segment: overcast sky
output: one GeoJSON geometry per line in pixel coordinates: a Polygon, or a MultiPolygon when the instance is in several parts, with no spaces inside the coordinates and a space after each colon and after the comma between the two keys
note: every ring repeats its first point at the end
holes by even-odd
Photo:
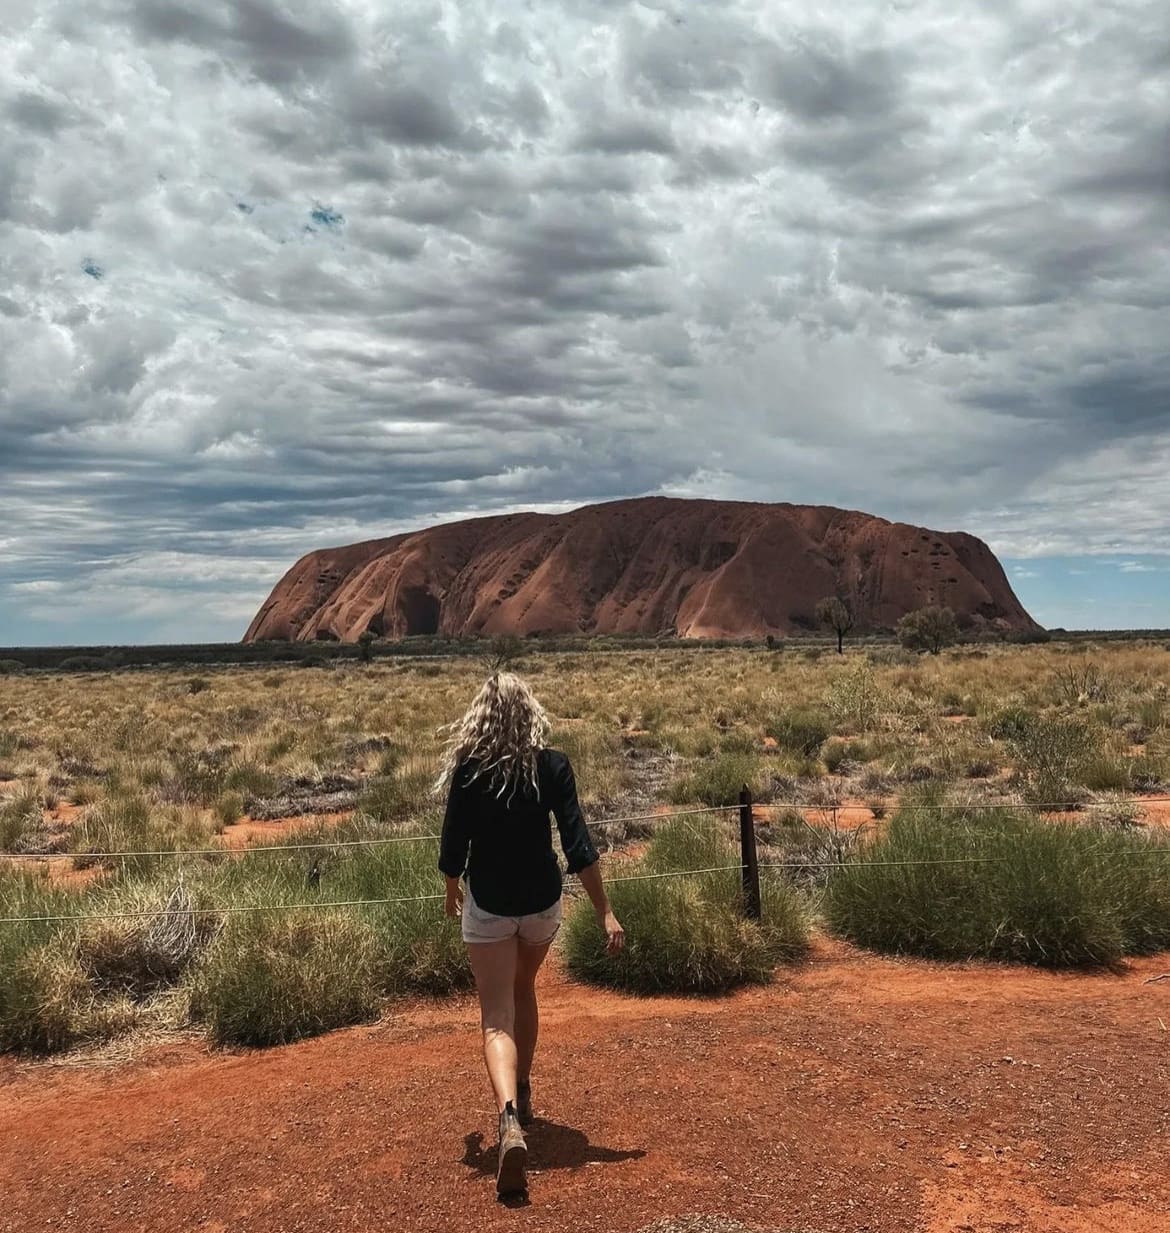
{"type": "Polygon", "coordinates": [[[690,3],[290,0],[0,0],[0,643],[237,638],[278,576],[304,551],[476,513],[572,505],[651,492],[834,504],[982,536],[1008,561],[1021,596],[1047,624],[1170,626],[1170,7],[1162,0],[970,0],[690,3]]]}

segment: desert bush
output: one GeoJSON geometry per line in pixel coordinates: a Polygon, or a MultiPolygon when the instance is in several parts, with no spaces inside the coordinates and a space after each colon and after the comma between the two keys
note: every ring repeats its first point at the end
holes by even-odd
{"type": "Polygon", "coordinates": [[[944,648],[959,641],[960,631],[953,611],[947,607],[928,606],[902,616],[897,625],[897,635],[900,643],[905,649],[918,652],[928,652],[936,655],[944,648]]]}
{"type": "MultiPolygon", "coordinates": [[[[113,1035],[127,1027],[134,1012],[122,1002],[100,1002],[77,961],[75,946],[76,933],[65,923],[32,919],[0,926],[0,1050],[49,1053],[113,1035]]],[[[50,887],[44,879],[25,872],[6,872],[0,876],[0,916],[31,918],[79,914],[80,896],[50,887]]]]}
{"type": "Polygon", "coordinates": [[[983,728],[991,737],[1008,742],[1019,739],[1027,733],[1034,717],[1032,712],[1021,706],[1006,706],[988,716],[983,722],[983,728]]]}
{"type": "Polygon", "coordinates": [[[1093,740],[1089,729],[1080,721],[1069,717],[1033,715],[1008,742],[1016,758],[1019,771],[1024,780],[1024,797],[1031,802],[1053,805],[1072,805],[1078,802],[1082,794],[1080,789],[1086,761],[1093,753],[1093,740]]]}
{"type": "Polygon", "coordinates": [[[1130,781],[1133,790],[1141,792],[1158,792],[1170,778],[1170,771],[1164,758],[1146,754],[1132,759],[1129,766],[1130,781]]]}
{"type": "Polygon", "coordinates": [[[831,729],[828,717],[822,712],[805,708],[788,711],[768,724],[766,728],[767,735],[774,739],[779,747],[806,757],[814,757],[829,737],[831,729]]]}
{"type": "Polygon", "coordinates": [[[916,656],[901,646],[879,646],[866,651],[866,660],[870,665],[880,667],[905,667],[916,663],[916,656]]]}
{"type": "Polygon", "coordinates": [[[225,826],[233,825],[239,822],[244,813],[244,798],[238,791],[229,791],[222,794],[216,802],[214,810],[215,815],[220,825],[225,826]]]}
{"type": "Polygon", "coordinates": [[[1004,809],[960,811],[944,819],[912,806],[898,810],[885,834],[857,860],[836,872],[828,888],[824,907],[832,928],[857,943],[878,950],[948,959],[984,958],[1059,967],[1115,964],[1125,953],[1149,949],[1170,935],[1170,897],[1147,840],[1113,830],[1049,823],[1004,809]],[[878,864],[874,862],[937,862],[925,864],[878,864]]]}
{"type": "Polygon", "coordinates": [[[1079,775],[1080,784],[1092,791],[1125,791],[1131,787],[1131,769],[1129,760],[1102,752],[1097,752],[1085,757],[1081,765],[1079,775]]]}
{"type": "Polygon", "coordinates": [[[35,836],[43,826],[42,797],[34,786],[26,786],[18,795],[0,804],[0,852],[22,852],[28,850],[30,837],[35,836]]]}
{"type": "Polygon", "coordinates": [[[88,854],[129,851],[147,851],[155,848],[159,838],[151,825],[151,806],[148,800],[140,794],[119,794],[109,796],[85,813],[74,828],[72,836],[72,850],[76,853],[75,864],[80,868],[98,862],[99,858],[90,859],[88,854]]]}
{"type": "Polygon", "coordinates": [[[968,760],[963,771],[964,777],[970,779],[983,779],[992,777],[998,770],[998,763],[990,758],[976,757],[968,760]]]}
{"type": "Polygon", "coordinates": [[[741,908],[742,887],[734,850],[714,827],[684,827],[678,818],[657,833],[638,872],[657,875],[681,869],[727,866],[727,871],[688,877],[655,877],[609,884],[610,901],[627,932],[627,947],[616,958],[605,955],[603,933],[589,902],[579,901],[570,912],[564,928],[564,954],[569,971],[580,979],[643,993],[674,992],[719,993],[746,983],[767,982],[777,962],[799,955],[808,943],[808,915],[795,891],[783,883],[766,881],[762,889],[763,920],[759,924],[743,919],[741,908]]]}
{"type": "Polygon", "coordinates": [[[876,725],[887,699],[870,665],[866,661],[858,660],[837,676],[830,686],[827,699],[829,712],[835,723],[847,725],[863,732],[871,731],[876,725]]]}
{"type": "Polygon", "coordinates": [[[201,910],[206,904],[191,897],[182,881],[168,890],[166,883],[118,883],[90,898],[94,918],[79,925],[75,952],[81,968],[93,987],[102,994],[121,994],[140,1002],[164,987],[175,983],[212,940],[220,926],[220,917],[201,910]]]}
{"type": "Polygon", "coordinates": [[[825,743],[821,751],[821,757],[828,771],[835,774],[849,762],[848,744],[840,738],[834,738],[825,743]]]}
{"type": "Polygon", "coordinates": [[[399,842],[357,850],[329,870],[321,884],[330,898],[371,899],[391,897],[406,901],[379,905],[363,910],[379,946],[379,978],[386,993],[419,992],[441,994],[471,986],[471,973],[457,923],[445,919],[440,900],[420,898],[438,894],[441,884],[437,874],[438,849],[434,840],[399,842]]]}
{"type": "Polygon", "coordinates": [[[1108,702],[1113,692],[1108,676],[1096,663],[1081,665],[1066,665],[1056,672],[1054,680],[1056,695],[1065,703],[1071,705],[1084,705],[1091,702],[1108,702]]]}
{"type": "Polygon", "coordinates": [[[1037,645],[1050,643],[1052,639],[1051,633],[1046,630],[1038,629],[1036,630],[1014,630],[1007,633],[1004,640],[1009,644],[1020,645],[1037,645]]]}
{"type": "Polygon", "coordinates": [[[738,804],[742,787],[746,784],[758,799],[761,786],[760,763],[758,757],[749,754],[727,753],[714,758],[677,780],[669,789],[669,798],[672,803],[682,805],[697,802],[710,807],[738,804]]]}
{"type": "MultiPolygon", "coordinates": [[[[393,899],[401,902],[375,903],[357,910],[376,941],[378,988],[384,993],[415,991],[442,993],[469,986],[471,977],[458,925],[444,918],[441,901],[434,898],[439,892],[437,841],[413,836],[433,831],[437,818],[418,831],[400,831],[394,842],[325,850],[294,860],[282,851],[266,852],[263,844],[245,861],[226,862],[205,876],[211,904],[250,903],[275,909],[293,903],[393,899]]],[[[309,844],[384,838],[384,831],[359,817],[344,826],[303,830],[297,840],[309,844]]]]}
{"type": "Polygon", "coordinates": [[[399,765],[394,773],[372,779],[357,801],[357,811],[378,822],[395,822],[407,819],[433,803],[431,793],[434,776],[430,769],[419,766],[399,765]]]}
{"type": "Polygon", "coordinates": [[[232,918],[210,949],[194,981],[191,1012],[206,1024],[216,1043],[261,1046],[275,1045],[375,1018],[380,1005],[379,952],[376,936],[368,921],[342,911],[242,913],[232,918]]]}
{"type": "Polygon", "coordinates": [[[256,800],[274,795],[279,790],[279,782],[276,776],[265,768],[253,762],[245,761],[236,764],[226,769],[222,782],[225,790],[238,792],[247,800],[256,800]]]}

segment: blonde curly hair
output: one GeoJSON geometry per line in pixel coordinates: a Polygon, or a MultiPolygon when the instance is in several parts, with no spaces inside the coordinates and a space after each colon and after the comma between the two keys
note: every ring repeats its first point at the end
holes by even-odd
{"type": "Polygon", "coordinates": [[[537,791],[537,755],[548,743],[550,724],[546,713],[526,683],[514,673],[499,671],[488,678],[461,719],[439,730],[449,735],[441,772],[435,784],[435,791],[441,793],[448,789],[457,770],[467,761],[475,762],[471,780],[485,776],[498,797],[510,788],[512,793],[524,784],[537,791]]]}

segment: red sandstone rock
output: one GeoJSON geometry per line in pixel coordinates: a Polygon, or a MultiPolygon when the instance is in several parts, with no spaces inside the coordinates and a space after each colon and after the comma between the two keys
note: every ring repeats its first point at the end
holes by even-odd
{"type": "Polygon", "coordinates": [[[781,636],[813,627],[817,601],[836,592],[851,599],[859,631],[890,628],[908,611],[933,603],[951,607],[965,624],[1009,630],[1037,628],[1012,591],[1000,564],[985,543],[965,533],[935,532],[856,512],[824,507],[652,497],[587,506],[563,515],[528,513],[480,518],[309,554],[296,563],[276,586],[245,634],[245,639],[354,640],[365,630],[391,638],[414,634],[631,633],[705,638],[781,636]]]}

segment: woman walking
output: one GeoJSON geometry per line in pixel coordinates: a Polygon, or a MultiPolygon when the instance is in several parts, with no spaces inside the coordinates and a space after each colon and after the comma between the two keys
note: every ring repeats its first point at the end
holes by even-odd
{"type": "Polygon", "coordinates": [[[446,878],[446,914],[460,918],[480,1001],[484,1056],[499,1110],[498,1192],[501,1197],[526,1192],[526,1145],[522,1129],[532,1121],[531,1069],[539,1030],[535,979],[562,920],[562,880],[551,839],[550,812],[555,816],[569,872],[579,876],[605,932],[608,953],[616,954],[624,944],[624,933],[609,904],[599,872],[598,856],[581,815],[572,767],[566,755],[547,746],[550,728],[546,714],[526,684],[514,674],[498,671],[485,682],[463,719],[450,727],[453,734],[438,787],[448,793],[438,866],[446,878]]]}

